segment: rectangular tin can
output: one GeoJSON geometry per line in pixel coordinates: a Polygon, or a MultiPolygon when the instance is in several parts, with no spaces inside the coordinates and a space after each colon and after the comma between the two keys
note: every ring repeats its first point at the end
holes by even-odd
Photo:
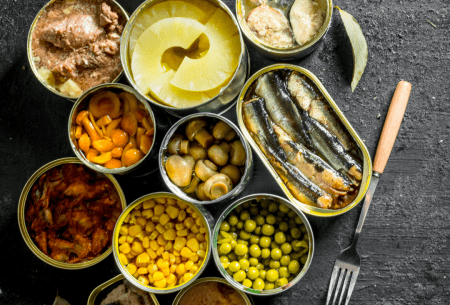
{"type": "Polygon", "coordinates": [[[303,212],[313,216],[328,217],[340,215],[345,213],[357,206],[360,201],[362,201],[369,186],[372,175],[372,162],[367,148],[364,143],[350,124],[323,85],[315,75],[308,70],[298,66],[289,64],[274,64],[260,70],[251,76],[244,86],[239,97],[236,107],[238,124],[244,136],[253,148],[273,177],[290,201],[297,205],[303,212]],[[243,118],[243,111],[242,107],[247,91],[256,79],[263,74],[275,70],[280,70],[283,69],[288,69],[300,72],[312,82],[320,92],[331,107],[349,133],[359,149],[360,150],[363,163],[363,176],[361,182],[359,191],[356,198],[349,204],[343,208],[339,209],[325,209],[305,204],[295,199],[256,143],[251,136],[245,125],[243,118]]]}

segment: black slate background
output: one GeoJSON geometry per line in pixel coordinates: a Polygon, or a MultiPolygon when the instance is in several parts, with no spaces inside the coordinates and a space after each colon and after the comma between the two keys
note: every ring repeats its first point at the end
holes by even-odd
{"type": "MultiPolygon", "coordinates": [[[[412,83],[412,91],[403,123],[389,161],[379,184],[359,242],[359,252],[362,258],[362,268],[350,303],[383,305],[412,304],[450,304],[450,164],[449,160],[450,146],[450,47],[450,4],[448,0],[355,0],[337,0],[335,4],[351,13],[360,23],[369,45],[369,58],[365,73],[353,94],[350,89],[352,58],[350,46],[338,14],[334,14],[331,29],[321,45],[312,55],[295,63],[310,70],[320,79],[366,144],[373,158],[381,130],[396,84],[403,79],[412,83]]],[[[30,24],[46,0],[2,0],[0,4],[0,250],[0,304],[52,304],[57,292],[72,304],[85,304],[90,293],[96,286],[118,274],[112,255],[98,265],[79,271],[58,270],[43,263],[30,252],[23,241],[17,225],[17,205],[21,190],[30,176],[41,166],[57,158],[73,156],[67,137],[67,122],[72,103],[50,93],[36,80],[29,67],[26,55],[26,40],[30,24]]],[[[304,279],[293,288],[277,296],[265,299],[255,298],[255,304],[324,304],[333,264],[340,251],[349,245],[360,211],[358,207],[344,215],[331,219],[309,217],[316,237],[316,250],[312,265],[304,279]]],[[[145,178],[118,177],[129,203],[143,194],[166,189],[157,172],[145,178]]],[[[278,186],[267,178],[268,174],[261,161],[256,159],[253,179],[242,195],[260,192],[282,194],[278,186]]],[[[251,49],[251,73],[273,63],[251,49]]],[[[134,0],[120,2],[131,13],[141,2],[134,0]]],[[[220,276],[212,262],[203,275],[220,276]]],[[[171,304],[174,295],[158,297],[161,304],[171,304]]],[[[209,207],[214,216],[218,216],[225,206],[209,207]]],[[[234,108],[225,114],[236,122],[234,108]]],[[[234,1],[228,0],[229,5],[234,11],[234,1]]]]}

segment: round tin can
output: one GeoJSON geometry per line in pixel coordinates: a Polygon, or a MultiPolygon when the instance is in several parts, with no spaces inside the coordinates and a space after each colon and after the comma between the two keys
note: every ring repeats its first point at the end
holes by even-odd
{"type": "Polygon", "coordinates": [[[176,108],[162,104],[152,97],[141,92],[135,83],[131,69],[131,58],[132,52],[129,47],[131,34],[136,24],[140,19],[144,12],[152,6],[163,1],[159,0],[147,0],[140,5],[131,16],[123,32],[120,52],[121,56],[122,65],[124,69],[125,75],[130,84],[150,103],[159,107],[171,114],[177,117],[182,117],[194,113],[203,112],[224,113],[234,105],[237,96],[250,72],[250,60],[248,52],[243,41],[242,34],[237,21],[233,14],[230,10],[227,5],[220,0],[202,0],[213,4],[217,7],[222,9],[228,14],[235,24],[239,32],[241,44],[241,49],[238,67],[237,68],[229,83],[225,86],[217,96],[199,105],[185,108],[176,108]]]}
{"type": "MultiPolygon", "coordinates": [[[[297,45],[293,47],[285,48],[272,46],[258,39],[255,35],[249,28],[246,22],[247,17],[250,11],[250,10],[255,7],[250,4],[250,0],[236,0],[236,12],[239,25],[246,39],[250,44],[253,47],[263,54],[265,57],[276,60],[293,60],[302,58],[310,54],[318,47],[320,42],[326,34],[330,26],[333,9],[333,5],[332,0],[316,0],[320,6],[326,8],[326,13],[323,25],[318,33],[309,41],[302,45],[297,45]]],[[[294,0],[290,0],[290,4],[294,2],[294,0]]],[[[287,14],[289,18],[289,10],[287,14]]]]}
{"type": "MultiPolygon", "coordinates": [[[[227,281],[221,278],[209,277],[205,277],[207,278],[202,278],[197,280],[186,287],[181,291],[177,294],[172,304],[173,305],[178,305],[180,301],[185,294],[187,292],[193,287],[199,284],[205,283],[208,282],[215,282],[230,286],[234,289],[234,287],[230,285],[227,281]]],[[[236,290],[242,298],[244,301],[246,305],[254,305],[253,299],[249,296],[241,291],[236,289],[236,290]]]]}
{"type": "Polygon", "coordinates": [[[313,216],[326,217],[330,217],[340,215],[349,211],[359,204],[363,199],[368,189],[372,174],[372,162],[367,148],[362,140],[358,135],[337,105],[332,98],[323,85],[315,75],[308,70],[298,66],[289,64],[274,64],[260,70],[251,76],[244,86],[240,94],[236,107],[238,123],[244,136],[253,148],[273,177],[290,201],[299,207],[303,212],[313,216]],[[361,158],[363,162],[363,174],[358,194],[353,201],[343,208],[339,209],[325,209],[305,204],[297,200],[291,193],[251,136],[244,123],[242,105],[245,100],[246,93],[259,76],[268,72],[283,69],[289,69],[299,72],[308,78],[318,89],[352,138],[360,152],[361,158]]]}
{"type": "Polygon", "coordinates": [[[216,265],[223,277],[234,287],[246,293],[259,296],[270,296],[278,294],[289,289],[303,278],[311,264],[315,248],[313,232],[308,220],[302,211],[293,203],[281,197],[270,194],[254,194],[241,198],[229,206],[220,216],[217,221],[213,231],[212,248],[213,258],[216,265]],[[284,204],[293,210],[301,219],[306,228],[309,243],[308,256],[307,260],[304,265],[299,274],[290,282],[281,287],[268,290],[258,290],[244,286],[240,283],[234,280],[222,265],[216,246],[219,232],[222,223],[231,211],[233,211],[236,207],[253,200],[262,200],[267,199],[284,204]]]}
{"type": "Polygon", "coordinates": [[[147,101],[132,88],[123,84],[117,83],[109,83],[94,87],[86,91],[74,104],[71,111],[68,122],[68,136],[73,151],[78,158],[87,166],[92,169],[103,173],[114,174],[130,174],[134,175],[147,174],[156,170],[158,165],[156,164],[158,147],[162,139],[165,132],[168,128],[169,124],[165,115],[159,115],[157,120],[152,109],[148,104],[147,101]],[[131,166],[112,169],[109,169],[101,165],[93,163],[87,160],[85,155],[80,151],[75,136],[76,122],[76,118],[79,112],[86,109],[91,97],[102,91],[127,92],[133,94],[145,107],[148,112],[153,123],[154,130],[153,141],[149,151],[141,160],[131,166]]]}
{"type": "Polygon", "coordinates": [[[211,246],[212,228],[214,225],[214,220],[210,213],[202,206],[196,205],[186,201],[171,193],[159,192],[145,195],[137,199],[129,205],[122,213],[118,219],[115,226],[113,236],[113,248],[114,258],[120,271],[128,281],[140,289],[151,293],[160,294],[166,294],[175,292],[180,290],[187,286],[201,275],[205,269],[211,257],[211,246]],[[131,213],[135,207],[147,200],[158,198],[160,197],[170,198],[182,201],[194,210],[201,218],[206,230],[205,235],[208,237],[206,255],[199,269],[190,280],[178,286],[167,288],[159,288],[142,284],[130,273],[120,260],[119,255],[119,241],[120,228],[124,222],[125,218],[131,213]]]}
{"type": "MultiPolygon", "coordinates": [[[[27,55],[30,66],[33,73],[40,83],[46,88],[53,93],[59,96],[67,99],[70,101],[75,102],[79,96],[69,96],[61,92],[54,87],[47,83],[39,74],[38,69],[35,63],[32,47],[32,35],[37,23],[39,19],[49,6],[55,2],[61,0],[51,0],[39,11],[32,23],[28,34],[27,43],[27,55]]],[[[129,19],[129,15],[119,3],[115,0],[107,0],[117,8],[126,19],[127,22],[129,19]]],[[[114,83],[118,82],[123,75],[123,68],[121,72],[112,82],[114,83]]]]}
{"type": "Polygon", "coordinates": [[[159,153],[159,167],[162,178],[171,191],[184,200],[192,203],[201,205],[206,204],[213,204],[221,202],[225,202],[233,199],[242,192],[249,182],[253,171],[253,163],[252,150],[239,129],[229,120],[217,114],[209,113],[199,113],[186,116],[178,121],[169,129],[162,142],[159,153]],[[245,170],[241,177],[240,181],[230,192],[223,196],[214,200],[206,201],[200,201],[190,196],[184,192],[170,180],[165,168],[165,160],[167,153],[169,143],[171,139],[177,132],[184,135],[184,129],[181,133],[179,130],[186,123],[193,118],[202,118],[211,119],[211,124],[221,120],[231,126],[244,146],[246,155],[245,170]]]}
{"type": "MultiPolygon", "coordinates": [[[[76,158],[72,157],[68,158],[64,158],[55,160],[48,163],[40,168],[29,178],[22,191],[19,199],[18,210],[18,218],[19,228],[22,236],[29,249],[42,261],[54,267],[67,270],[83,269],[94,265],[104,260],[112,251],[112,246],[99,256],[94,259],[85,262],[72,264],[60,262],[49,257],[39,249],[31,238],[26,227],[25,216],[25,211],[28,195],[35,182],[47,171],[55,167],[66,164],[82,164],[82,162],[76,158]]],[[[104,174],[113,184],[120,198],[123,211],[126,207],[126,200],[123,192],[117,180],[111,174],[104,174]]]]}

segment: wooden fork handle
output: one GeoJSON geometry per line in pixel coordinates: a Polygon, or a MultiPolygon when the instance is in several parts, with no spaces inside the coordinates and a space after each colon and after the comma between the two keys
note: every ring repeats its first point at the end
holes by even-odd
{"type": "Polygon", "coordinates": [[[400,81],[397,86],[389,108],[377,149],[373,166],[373,170],[381,174],[384,170],[386,164],[392,149],[400,127],[411,91],[411,83],[404,81],[400,81]]]}

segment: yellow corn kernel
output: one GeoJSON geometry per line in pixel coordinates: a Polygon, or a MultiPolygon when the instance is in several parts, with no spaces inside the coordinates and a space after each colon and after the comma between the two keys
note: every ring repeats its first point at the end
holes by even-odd
{"type": "Polygon", "coordinates": [[[190,271],[192,267],[194,264],[193,262],[189,260],[189,262],[188,260],[185,264],[185,269],[188,271],[190,271]]]}
{"type": "Polygon", "coordinates": [[[158,266],[159,270],[161,270],[169,268],[169,262],[164,260],[161,258],[159,259],[158,260],[156,264],[158,266]]]}
{"type": "Polygon", "coordinates": [[[184,209],[188,208],[188,204],[186,202],[179,200],[177,200],[177,205],[181,208],[179,209],[186,210],[184,209]]]}
{"type": "Polygon", "coordinates": [[[169,255],[169,263],[171,264],[175,264],[175,255],[171,253],[169,255]]]}
{"type": "Polygon", "coordinates": [[[135,264],[131,263],[127,265],[127,269],[129,273],[133,274],[136,273],[137,269],[137,266],[135,264]]]}
{"type": "Polygon", "coordinates": [[[162,254],[165,250],[163,246],[160,246],[156,252],[157,255],[159,256],[163,255],[162,254]]]}
{"type": "Polygon", "coordinates": [[[157,239],[157,241],[159,245],[164,246],[167,244],[167,240],[164,237],[164,235],[160,234],[157,239]]]}
{"type": "Polygon", "coordinates": [[[187,236],[188,234],[188,229],[184,229],[182,230],[178,230],[177,232],[177,236],[187,236]]]}
{"type": "Polygon", "coordinates": [[[159,232],[156,230],[155,230],[150,234],[149,238],[152,240],[154,240],[159,236],[159,232]]]}
{"type": "Polygon", "coordinates": [[[185,228],[185,227],[183,223],[179,223],[175,224],[175,229],[177,230],[181,230],[185,228]]]}
{"type": "Polygon", "coordinates": [[[192,251],[187,247],[183,247],[181,251],[180,250],[180,255],[185,258],[189,258],[192,253],[192,251]]]}
{"type": "Polygon", "coordinates": [[[156,203],[153,199],[149,199],[149,200],[144,201],[142,206],[143,208],[144,209],[148,209],[153,208],[156,204],[156,203]]]}
{"type": "Polygon", "coordinates": [[[191,215],[194,219],[200,218],[199,217],[198,213],[194,211],[191,215]]]}
{"type": "Polygon", "coordinates": [[[137,272],[142,275],[144,274],[148,274],[148,271],[146,267],[139,267],[137,272]]]}
{"type": "Polygon", "coordinates": [[[150,243],[150,248],[154,251],[158,250],[158,249],[160,246],[157,242],[156,240],[152,240],[150,243]]]}
{"type": "Polygon", "coordinates": [[[173,264],[171,265],[170,265],[169,269],[171,273],[175,273],[176,269],[177,269],[177,265],[173,264]]]}
{"type": "Polygon", "coordinates": [[[156,230],[161,234],[163,234],[166,230],[159,222],[156,226],[156,230]]]}
{"type": "Polygon", "coordinates": [[[140,253],[137,257],[135,262],[138,267],[146,267],[148,264],[150,260],[150,255],[146,252],[140,253]]]}
{"type": "Polygon", "coordinates": [[[148,233],[150,233],[154,231],[156,227],[154,223],[151,221],[147,221],[145,228],[145,231],[148,233]]]}
{"type": "Polygon", "coordinates": [[[146,285],[150,284],[149,283],[148,277],[144,275],[140,275],[138,278],[138,280],[141,284],[146,285]]]}
{"type": "Polygon", "coordinates": [[[161,216],[160,214],[159,223],[163,226],[169,222],[170,220],[170,216],[168,214],[164,213],[161,216]]]}
{"type": "Polygon", "coordinates": [[[139,253],[133,250],[132,246],[130,252],[130,255],[131,253],[132,257],[135,257],[141,253],[139,253]]]}
{"type": "Polygon", "coordinates": [[[183,281],[186,282],[190,280],[193,276],[193,274],[191,273],[185,273],[183,276],[183,281]]]}
{"type": "Polygon", "coordinates": [[[124,236],[128,235],[128,230],[129,226],[127,225],[123,225],[121,226],[119,231],[120,235],[124,235],[124,236]]]}
{"type": "Polygon", "coordinates": [[[140,233],[134,237],[140,240],[142,242],[145,236],[143,232],[140,233]]]}
{"type": "Polygon", "coordinates": [[[137,241],[134,241],[131,246],[131,251],[132,249],[135,253],[139,254],[143,252],[144,250],[144,249],[141,242],[137,241]]]}
{"type": "Polygon", "coordinates": [[[175,239],[174,246],[174,250],[179,251],[186,245],[187,239],[184,237],[177,236],[175,239]]]}
{"type": "Polygon", "coordinates": [[[127,236],[126,238],[126,242],[130,244],[134,241],[134,237],[132,236],[127,236]]]}
{"type": "Polygon", "coordinates": [[[171,273],[168,273],[170,274],[166,276],[166,280],[168,284],[172,284],[172,283],[176,282],[177,279],[175,275],[171,273]]]}
{"type": "Polygon", "coordinates": [[[163,277],[164,279],[164,276],[162,272],[160,271],[155,271],[153,274],[153,279],[156,281],[158,281],[162,279],[163,277]]]}
{"type": "Polygon", "coordinates": [[[152,284],[156,287],[159,288],[165,288],[167,284],[166,282],[166,278],[165,277],[162,280],[156,281],[152,284]]]}
{"type": "Polygon", "coordinates": [[[127,236],[121,236],[118,240],[119,244],[124,244],[126,242],[127,236]]]}
{"type": "Polygon", "coordinates": [[[136,224],[136,217],[133,215],[131,215],[129,222],[131,224],[136,224]]]}
{"type": "Polygon", "coordinates": [[[148,275],[149,285],[153,285],[154,281],[152,275],[150,274],[148,275]]]}
{"type": "Polygon", "coordinates": [[[142,203],[138,203],[140,204],[136,205],[134,209],[137,210],[141,210],[143,205],[142,203]]]}
{"type": "Polygon", "coordinates": [[[124,253],[119,253],[119,256],[118,254],[120,262],[124,265],[128,265],[128,259],[124,253]]]}
{"type": "Polygon", "coordinates": [[[205,226],[201,226],[199,230],[200,233],[205,234],[206,233],[206,229],[205,226]]]}
{"type": "Polygon", "coordinates": [[[167,199],[166,197],[158,197],[156,198],[155,199],[156,203],[161,204],[165,204],[167,199]]]}
{"type": "Polygon", "coordinates": [[[179,264],[176,269],[176,273],[180,276],[184,275],[186,272],[185,264],[179,264]]]}
{"type": "Polygon", "coordinates": [[[145,249],[149,248],[150,244],[150,240],[148,236],[145,236],[142,241],[142,244],[145,249]]]}
{"type": "Polygon", "coordinates": [[[193,252],[197,252],[199,249],[199,243],[196,238],[192,238],[188,240],[186,244],[189,249],[193,252]]]}
{"type": "Polygon", "coordinates": [[[164,225],[164,228],[167,230],[171,229],[175,229],[175,224],[171,222],[168,222],[168,223],[164,225]]]}
{"type": "Polygon", "coordinates": [[[195,211],[192,207],[188,207],[186,210],[187,213],[190,214],[194,213],[195,211]]]}
{"type": "Polygon", "coordinates": [[[167,283],[167,288],[170,288],[175,286],[176,284],[176,280],[175,282],[168,284],[167,283]]]}
{"type": "Polygon", "coordinates": [[[196,225],[194,225],[190,228],[191,232],[192,232],[196,234],[199,233],[199,227],[196,225]]]}
{"type": "Polygon", "coordinates": [[[159,220],[160,216],[155,216],[155,215],[151,217],[151,221],[155,223],[159,223],[159,220]]]}
{"type": "Polygon", "coordinates": [[[136,218],[141,216],[141,211],[139,210],[135,209],[131,212],[132,213],[130,214],[136,218]]]}
{"type": "Polygon", "coordinates": [[[189,258],[189,260],[195,263],[198,262],[199,258],[199,256],[195,253],[193,253],[189,258]]]}
{"type": "Polygon", "coordinates": [[[150,275],[151,274],[152,274],[156,272],[157,270],[158,272],[158,268],[157,265],[153,263],[154,264],[149,264],[147,267],[147,269],[150,275]]]}
{"type": "Polygon", "coordinates": [[[128,230],[128,234],[131,236],[135,236],[142,232],[142,227],[139,225],[132,225],[134,226],[130,226],[128,230]]]}
{"type": "Polygon", "coordinates": [[[198,233],[196,234],[196,238],[200,243],[205,241],[205,239],[204,234],[198,233]]]}
{"type": "Polygon", "coordinates": [[[176,231],[174,229],[170,229],[166,231],[165,231],[163,235],[163,236],[167,241],[171,240],[175,240],[176,236],[176,231]]]}
{"type": "Polygon", "coordinates": [[[175,256],[175,262],[176,264],[180,264],[181,262],[181,256],[175,256]]]}
{"type": "Polygon", "coordinates": [[[126,253],[128,254],[125,254],[128,259],[130,260],[134,258],[134,256],[130,253],[126,253]]]}
{"type": "Polygon", "coordinates": [[[137,278],[136,279],[141,275],[136,271],[133,275],[133,277],[137,278]]]}
{"type": "Polygon", "coordinates": [[[196,237],[196,234],[192,232],[191,232],[187,235],[186,239],[187,237],[187,240],[191,239],[196,237]]]}
{"type": "Polygon", "coordinates": [[[191,268],[190,272],[194,274],[198,271],[199,267],[196,265],[195,265],[191,268]]]}
{"type": "Polygon", "coordinates": [[[207,248],[207,243],[206,242],[202,242],[201,244],[200,242],[199,249],[202,250],[206,250],[207,248]]]}
{"type": "Polygon", "coordinates": [[[147,220],[146,218],[141,216],[142,217],[137,217],[136,220],[136,224],[140,226],[141,226],[142,229],[145,228],[146,222],[147,224],[147,220]]]}
{"type": "Polygon", "coordinates": [[[129,222],[131,215],[132,214],[130,214],[126,215],[126,217],[124,219],[124,223],[129,223],[129,222]]]}
{"type": "Polygon", "coordinates": [[[170,269],[168,268],[166,268],[162,270],[162,273],[165,275],[163,276],[168,276],[170,273],[170,269]]]}
{"type": "Polygon", "coordinates": [[[200,218],[196,218],[195,222],[198,227],[199,225],[199,229],[202,225],[203,227],[203,222],[201,218],[199,217],[200,218]]]}
{"type": "Polygon", "coordinates": [[[143,210],[141,214],[142,214],[142,218],[143,217],[146,219],[150,219],[153,215],[154,217],[153,210],[151,209],[145,209],[147,210],[143,210]]]}
{"type": "Polygon", "coordinates": [[[179,214],[177,218],[177,219],[179,222],[183,222],[186,218],[186,212],[185,210],[181,210],[179,213],[179,214]]]}
{"type": "Polygon", "coordinates": [[[206,251],[204,250],[199,250],[195,253],[201,258],[204,258],[206,255],[206,251]]]}
{"type": "Polygon", "coordinates": [[[169,252],[166,251],[162,253],[162,259],[165,261],[169,261],[169,256],[170,256],[169,252]]]}
{"type": "Polygon", "coordinates": [[[129,253],[131,249],[129,244],[127,243],[122,244],[120,247],[119,245],[119,250],[120,252],[125,254],[129,253]]]}
{"type": "Polygon", "coordinates": [[[187,218],[183,221],[185,222],[183,222],[187,229],[188,227],[188,229],[191,228],[194,224],[195,226],[195,222],[194,218],[190,217],[187,218]]]}
{"type": "Polygon", "coordinates": [[[156,252],[150,248],[149,248],[147,249],[146,250],[146,251],[149,255],[151,259],[155,259],[157,256],[156,252]]]}
{"type": "Polygon", "coordinates": [[[176,205],[177,201],[175,198],[167,198],[167,205],[171,206],[176,205]]]}
{"type": "Polygon", "coordinates": [[[154,215],[156,216],[160,216],[164,213],[165,209],[166,208],[162,205],[159,204],[155,206],[154,209],[154,215]]]}
{"type": "Polygon", "coordinates": [[[166,210],[166,212],[170,217],[172,219],[176,219],[178,217],[180,210],[180,209],[175,206],[168,206],[166,210]]]}

